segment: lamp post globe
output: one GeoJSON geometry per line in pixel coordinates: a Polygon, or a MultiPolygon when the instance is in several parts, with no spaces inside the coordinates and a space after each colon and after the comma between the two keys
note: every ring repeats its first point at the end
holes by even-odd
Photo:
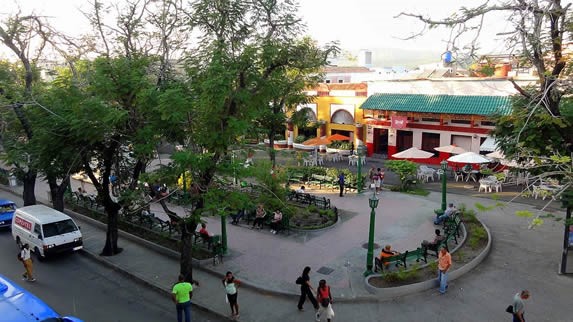
{"type": "Polygon", "coordinates": [[[371,208],[369,232],[368,247],[366,263],[366,271],[364,272],[364,276],[372,275],[373,271],[373,262],[374,258],[373,254],[374,246],[374,240],[375,218],[375,210],[378,206],[379,200],[374,191],[372,195],[369,199],[369,207],[371,208]]]}

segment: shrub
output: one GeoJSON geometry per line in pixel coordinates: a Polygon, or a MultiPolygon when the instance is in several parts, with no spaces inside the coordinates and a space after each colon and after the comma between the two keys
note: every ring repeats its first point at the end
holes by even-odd
{"type": "Polygon", "coordinates": [[[478,248],[481,242],[485,240],[487,240],[487,233],[485,229],[483,227],[479,226],[474,226],[473,230],[472,231],[468,242],[470,247],[474,249],[478,248]]]}
{"type": "Polygon", "coordinates": [[[305,140],[306,142],[306,137],[303,135],[298,135],[294,140],[294,142],[299,144],[304,142],[305,140]]]}
{"type": "Polygon", "coordinates": [[[411,266],[411,268],[407,270],[402,267],[395,271],[390,271],[382,274],[383,277],[385,281],[390,282],[401,282],[411,280],[413,280],[417,278],[419,274],[419,264],[415,264],[411,266]]]}
{"type": "Polygon", "coordinates": [[[415,177],[417,168],[416,164],[410,161],[404,160],[390,160],[385,163],[388,170],[392,171],[397,174],[400,180],[401,184],[401,191],[407,191],[410,186],[417,183],[413,177],[415,177]]]}

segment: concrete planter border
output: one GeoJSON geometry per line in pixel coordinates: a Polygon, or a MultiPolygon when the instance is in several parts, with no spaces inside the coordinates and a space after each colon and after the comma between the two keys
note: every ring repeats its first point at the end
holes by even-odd
{"type": "MultiPolygon", "coordinates": [[[[415,293],[437,287],[436,279],[433,279],[417,283],[397,287],[381,288],[377,288],[370,285],[369,280],[374,277],[381,276],[381,274],[369,275],[364,280],[365,287],[371,294],[376,294],[378,299],[382,300],[386,300],[415,293]]],[[[489,254],[491,250],[492,240],[492,235],[490,230],[478,217],[478,220],[487,233],[488,241],[483,251],[471,261],[463,266],[458,268],[447,275],[450,282],[464,275],[479,265],[489,254]]],[[[464,240],[456,246],[452,252],[453,253],[459,249],[465,242],[467,235],[465,232],[465,226],[461,226],[464,228],[464,240]]]]}

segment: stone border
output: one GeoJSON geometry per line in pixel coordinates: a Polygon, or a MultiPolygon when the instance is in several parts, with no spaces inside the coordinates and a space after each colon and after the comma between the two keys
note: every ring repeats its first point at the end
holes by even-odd
{"type": "MultiPolygon", "coordinates": [[[[386,288],[377,288],[370,285],[369,279],[374,277],[381,276],[381,274],[369,275],[364,280],[365,287],[371,294],[376,294],[378,299],[382,300],[386,300],[398,297],[403,296],[437,287],[437,283],[435,279],[433,279],[417,283],[402,286],[386,288]]],[[[477,219],[487,232],[488,238],[488,242],[483,251],[470,262],[448,274],[448,280],[452,281],[464,275],[479,265],[489,254],[491,250],[492,240],[492,235],[489,229],[480,219],[476,217],[477,219]]],[[[453,253],[466,242],[464,236],[464,241],[457,246],[452,252],[453,253]]]]}

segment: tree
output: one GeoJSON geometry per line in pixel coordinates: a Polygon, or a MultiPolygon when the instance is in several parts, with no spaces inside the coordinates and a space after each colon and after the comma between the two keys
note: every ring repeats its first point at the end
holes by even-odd
{"type": "Polygon", "coordinates": [[[195,163],[192,169],[188,169],[192,174],[196,192],[194,216],[185,223],[182,236],[181,273],[189,278],[192,276],[192,252],[190,240],[196,224],[196,218],[201,215],[205,206],[204,196],[211,187],[220,163],[228,152],[228,148],[249,131],[251,121],[257,117],[260,108],[269,106],[272,80],[290,70],[298,70],[298,63],[288,56],[296,46],[297,38],[304,26],[296,15],[298,7],[289,1],[263,0],[199,0],[192,4],[191,26],[200,31],[200,41],[194,51],[191,51],[187,59],[187,67],[189,92],[191,129],[192,137],[188,148],[197,155],[204,154],[199,159],[207,158],[207,161],[195,163]]]}
{"type": "Polygon", "coordinates": [[[119,172],[121,162],[129,158],[134,160],[133,165],[124,170],[131,175],[119,179],[127,188],[135,189],[139,177],[152,157],[156,146],[164,133],[170,133],[171,125],[156,108],[161,100],[161,94],[175,86],[170,85],[172,71],[170,57],[174,44],[180,44],[181,38],[171,44],[170,40],[179,25],[177,1],[127,1],[124,7],[117,6],[117,16],[107,14],[111,10],[98,1],[94,1],[92,12],[86,14],[99,37],[96,41],[101,49],[100,56],[91,63],[85,74],[80,76],[87,81],[69,84],[81,91],[84,97],[80,108],[74,111],[69,120],[69,128],[74,134],[76,147],[81,147],[81,159],[84,170],[94,185],[107,214],[108,222],[105,245],[101,255],[114,255],[121,251],[118,245],[118,214],[121,207],[119,200],[110,194],[110,176],[114,170],[119,172]],[[126,154],[129,146],[132,157],[126,154]]]}
{"type": "Polygon", "coordinates": [[[326,63],[327,56],[338,51],[336,46],[332,45],[322,49],[317,47],[316,43],[309,38],[305,38],[292,43],[283,44],[274,42],[264,45],[270,47],[268,51],[277,51],[277,55],[284,56],[296,63],[288,68],[284,67],[275,71],[268,79],[266,89],[260,94],[262,103],[259,107],[259,115],[254,123],[257,128],[265,130],[269,141],[269,154],[272,165],[276,164],[274,145],[275,135],[280,133],[286,121],[286,115],[295,113],[298,105],[311,102],[314,98],[305,94],[304,90],[314,86],[322,79],[321,69],[326,63]],[[264,94],[268,103],[263,98],[264,94]]]}
{"type": "Polygon", "coordinates": [[[412,183],[411,179],[416,173],[417,165],[411,161],[405,160],[390,160],[385,163],[386,168],[391,171],[395,172],[398,176],[400,180],[400,191],[407,191],[412,183]]]}
{"type": "MultiPolygon", "coordinates": [[[[524,89],[509,78],[519,95],[514,97],[512,113],[508,116],[497,116],[497,125],[493,133],[499,143],[498,146],[508,158],[518,159],[523,158],[532,159],[540,166],[551,171],[545,170],[542,176],[555,176],[561,179],[564,184],[564,189],[569,189],[573,183],[573,173],[570,165],[573,154],[573,104],[568,96],[572,94],[571,79],[571,57],[566,50],[567,42],[571,39],[573,22],[570,10],[572,3],[563,4],[561,0],[512,0],[491,4],[487,2],[474,8],[461,8],[460,12],[442,20],[436,20],[416,14],[402,13],[401,15],[415,18],[432,27],[443,26],[454,28],[468,25],[475,21],[482,22],[484,16],[495,12],[504,14],[507,21],[515,26],[515,32],[505,33],[509,50],[515,49],[526,63],[537,71],[538,84],[524,89]],[[548,160],[544,165],[542,159],[548,160]]],[[[567,214],[571,215],[571,202],[563,202],[567,209],[567,214]]],[[[568,248],[564,248],[562,262],[566,260],[568,248]]],[[[479,35],[480,28],[470,29],[479,35]]],[[[562,196],[572,196],[569,192],[562,196]]],[[[539,222],[538,216],[533,222],[539,222]]],[[[468,28],[461,28],[464,33],[468,28]]]]}

